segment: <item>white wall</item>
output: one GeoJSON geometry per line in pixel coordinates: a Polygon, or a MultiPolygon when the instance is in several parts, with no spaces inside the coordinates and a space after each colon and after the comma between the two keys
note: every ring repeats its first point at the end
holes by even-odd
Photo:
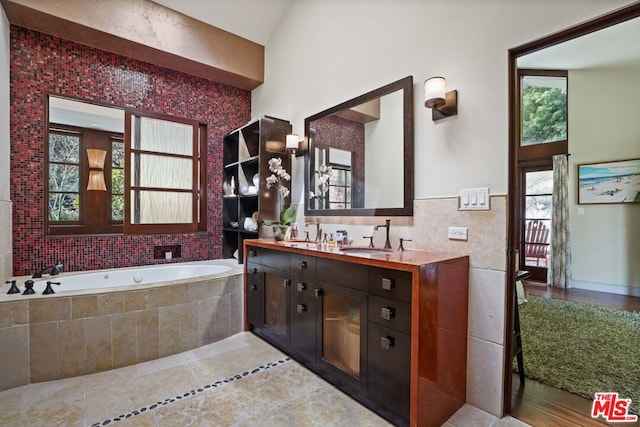
{"type": "MultiPolygon", "coordinates": [[[[494,197],[507,192],[508,114],[507,97],[508,49],[591,18],[630,2],[597,0],[483,0],[368,0],[296,0],[265,48],[265,83],[253,91],[252,116],[267,114],[289,119],[295,133],[303,134],[304,118],[342,102],[408,75],[414,75],[415,141],[415,217],[408,219],[392,219],[392,239],[395,246],[399,237],[413,238],[409,248],[446,250],[469,253],[471,265],[467,378],[467,402],[494,414],[502,415],[502,369],[505,329],[504,324],[506,248],[506,197],[494,197]],[[431,112],[423,107],[423,80],[435,75],[446,76],[449,89],[457,89],[459,96],[458,116],[435,123],[431,119],[431,112]],[[492,194],[492,212],[458,212],[455,196],[460,188],[489,186],[492,194]],[[469,226],[469,242],[447,241],[447,225],[469,226]]],[[[302,200],[303,159],[296,159],[293,165],[293,204],[302,200]]],[[[341,218],[358,237],[364,224],[375,224],[380,218],[341,218]]],[[[323,218],[325,232],[339,220],[323,218]]]]}
{"type": "Polygon", "coordinates": [[[640,67],[612,69],[578,70],[569,72],[569,150],[573,185],[570,186],[572,251],[574,287],[640,296],[640,239],[640,204],[577,205],[577,164],[615,160],[640,158],[640,89],[640,67]],[[584,215],[578,215],[578,207],[583,209],[584,215]]]}
{"type": "Polygon", "coordinates": [[[396,176],[390,177],[398,167],[402,167],[404,158],[403,153],[403,95],[402,90],[380,97],[380,119],[365,123],[365,208],[397,208],[403,206],[404,198],[403,187],[404,175],[395,174],[396,176]]]}
{"type": "Polygon", "coordinates": [[[9,167],[10,163],[9,112],[9,73],[10,67],[9,44],[9,23],[3,9],[0,4],[0,279],[4,281],[12,275],[12,244],[11,207],[9,185],[10,171],[9,167]]]}

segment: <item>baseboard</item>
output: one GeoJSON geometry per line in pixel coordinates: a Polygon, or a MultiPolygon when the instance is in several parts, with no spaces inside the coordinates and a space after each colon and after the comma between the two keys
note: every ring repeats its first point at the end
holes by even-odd
{"type": "Polygon", "coordinates": [[[588,290],[593,291],[610,293],[629,296],[640,297],[640,287],[633,287],[627,286],[615,285],[604,283],[590,282],[586,281],[572,280],[572,288],[588,290]]]}

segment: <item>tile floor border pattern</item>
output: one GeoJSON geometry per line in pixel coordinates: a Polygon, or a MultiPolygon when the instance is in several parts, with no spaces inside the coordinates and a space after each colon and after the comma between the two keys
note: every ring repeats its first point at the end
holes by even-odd
{"type": "Polygon", "coordinates": [[[105,426],[115,422],[122,421],[153,410],[163,406],[166,406],[198,394],[214,390],[242,379],[254,375],[264,372],[271,368],[285,364],[291,361],[291,357],[286,357],[275,362],[270,362],[228,377],[178,395],[171,397],[165,399],[129,412],[97,423],[93,423],[91,427],[105,426]]]}

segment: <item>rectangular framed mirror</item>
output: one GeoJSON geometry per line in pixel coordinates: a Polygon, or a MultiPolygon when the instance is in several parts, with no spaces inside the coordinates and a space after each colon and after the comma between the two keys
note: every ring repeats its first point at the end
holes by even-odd
{"type": "Polygon", "coordinates": [[[414,144],[413,113],[413,77],[409,76],[335,106],[305,119],[305,139],[308,145],[309,155],[305,165],[305,215],[322,216],[413,216],[414,180],[413,158],[414,144]]]}

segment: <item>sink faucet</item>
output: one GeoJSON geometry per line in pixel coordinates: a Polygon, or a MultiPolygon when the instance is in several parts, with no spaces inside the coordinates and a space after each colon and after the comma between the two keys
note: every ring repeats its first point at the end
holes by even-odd
{"type": "Polygon", "coordinates": [[[47,270],[51,270],[49,275],[56,275],[60,272],[64,265],[61,261],[59,261],[55,264],[50,266],[47,266],[38,271],[37,271],[33,274],[32,278],[42,278],[42,274],[44,274],[47,270]]]}
{"type": "Polygon", "coordinates": [[[310,222],[305,223],[305,227],[309,226],[310,225],[315,225],[316,227],[316,231],[315,242],[318,243],[320,242],[322,234],[322,230],[320,227],[320,219],[316,217],[316,221],[310,222]]]}
{"type": "Polygon", "coordinates": [[[389,240],[390,223],[391,219],[386,219],[386,224],[382,225],[377,225],[374,227],[374,231],[376,231],[381,227],[387,228],[386,229],[386,240],[384,248],[389,249],[391,249],[390,238],[389,240]]]}

